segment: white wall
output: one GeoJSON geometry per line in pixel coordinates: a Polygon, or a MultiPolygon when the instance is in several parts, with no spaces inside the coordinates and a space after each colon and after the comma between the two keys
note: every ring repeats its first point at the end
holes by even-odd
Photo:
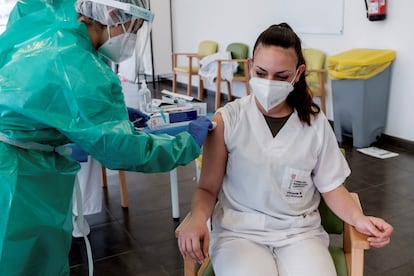
{"type": "MultiPolygon", "coordinates": [[[[414,77],[410,75],[414,64],[413,44],[414,46],[413,24],[409,23],[414,7],[414,1],[410,0],[388,1],[388,11],[386,21],[369,22],[366,17],[364,0],[344,0],[344,31],[342,35],[300,34],[304,47],[311,47],[318,48],[326,52],[328,56],[353,48],[394,49],[397,53],[397,59],[393,62],[390,96],[385,134],[414,142],[414,125],[412,121],[414,117],[414,109],[412,105],[414,101],[414,77]]],[[[184,52],[195,51],[200,41],[206,39],[216,40],[219,44],[219,50],[223,52],[227,44],[237,41],[246,43],[252,47],[258,34],[271,24],[279,23],[282,16],[278,11],[285,0],[262,0],[258,1],[238,0],[212,0],[208,1],[194,0],[176,0],[172,2],[173,22],[173,52],[184,52]]],[[[330,83],[328,83],[327,114],[329,119],[333,119],[330,83]]],[[[298,17],[301,13],[313,11],[305,11],[298,8],[298,17]]]]}

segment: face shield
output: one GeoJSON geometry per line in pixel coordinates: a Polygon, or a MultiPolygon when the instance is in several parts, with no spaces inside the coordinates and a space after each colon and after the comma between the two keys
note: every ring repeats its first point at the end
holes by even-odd
{"type": "Polygon", "coordinates": [[[141,57],[147,44],[151,29],[151,24],[155,15],[148,9],[148,5],[146,0],[122,0],[118,1],[112,0],[77,0],[75,7],[77,12],[107,26],[108,35],[109,39],[97,50],[104,56],[115,63],[119,63],[131,57],[135,53],[138,60],[141,57]],[[111,37],[111,27],[117,27],[121,26],[121,33],[111,37]]]}

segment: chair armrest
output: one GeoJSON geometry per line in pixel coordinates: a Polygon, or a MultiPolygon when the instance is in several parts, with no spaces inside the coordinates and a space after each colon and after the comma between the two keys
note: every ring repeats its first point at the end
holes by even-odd
{"type": "MultiPolygon", "coordinates": [[[[243,63],[243,69],[247,77],[249,76],[248,71],[248,63],[249,59],[218,59],[216,60],[218,68],[217,69],[217,78],[216,76],[217,86],[222,81],[221,74],[221,64],[225,62],[232,62],[243,63]]],[[[250,94],[249,91],[248,94],[250,94]]]]}
{"type": "Polygon", "coordinates": [[[188,67],[192,67],[192,62],[193,58],[195,58],[198,64],[203,57],[197,53],[172,53],[173,59],[173,68],[176,68],[178,65],[178,59],[183,60],[185,56],[188,60],[188,67]],[[182,58],[179,58],[180,57],[182,58]]]}
{"type": "Polygon", "coordinates": [[[175,234],[176,238],[178,238],[178,236],[182,229],[188,222],[190,218],[191,214],[191,212],[189,212],[180,223],[177,228],[176,227],[175,234]]]}
{"type": "Polygon", "coordinates": [[[218,62],[248,62],[248,59],[217,59],[218,62]]]}
{"type": "MultiPolygon", "coordinates": [[[[183,258],[184,264],[184,276],[190,276],[203,275],[205,270],[206,270],[210,262],[210,258],[206,258],[201,266],[190,257],[188,256],[183,258]]],[[[190,218],[191,214],[190,211],[180,223],[176,229],[175,234],[177,238],[180,233],[182,229],[188,222],[190,218]]]]}
{"type": "Polygon", "coordinates": [[[197,53],[185,52],[174,52],[171,54],[179,56],[183,55],[184,56],[197,55],[197,53]]]}
{"type": "MultiPolygon", "coordinates": [[[[367,236],[359,232],[352,226],[344,222],[343,246],[344,248],[348,275],[357,276],[363,276],[364,250],[370,249],[369,243],[367,240],[367,236]]],[[[351,193],[352,198],[356,201],[358,205],[362,210],[358,195],[355,193],[351,193]]]]}
{"type": "Polygon", "coordinates": [[[201,59],[204,56],[197,54],[199,53],[172,53],[172,55],[178,57],[176,56],[181,56],[192,57],[201,59]]]}

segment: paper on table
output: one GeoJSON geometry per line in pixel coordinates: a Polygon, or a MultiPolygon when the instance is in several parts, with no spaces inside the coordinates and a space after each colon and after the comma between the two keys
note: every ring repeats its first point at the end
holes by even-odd
{"type": "Polygon", "coordinates": [[[391,152],[386,150],[375,147],[370,147],[366,148],[361,148],[356,150],[364,154],[378,158],[384,159],[394,157],[400,155],[397,153],[391,152]]]}

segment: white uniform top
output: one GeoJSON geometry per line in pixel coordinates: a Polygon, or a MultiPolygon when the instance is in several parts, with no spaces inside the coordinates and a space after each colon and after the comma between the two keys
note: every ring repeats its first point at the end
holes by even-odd
{"type": "Polygon", "coordinates": [[[222,115],[224,123],[224,139],[228,152],[228,158],[226,172],[213,218],[212,239],[231,236],[247,238],[257,242],[273,246],[281,246],[303,238],[319,236],[328,241],[327,235],[320,224],[320,216],[318,210],[320,199],[320,192],[328,192],[342,184],[350,172],[347,162],[340,152],[335,136],[327,119],[322,113],[311,119],[311,126],[300,122],[296,110],[274,138],[263,115],[257,108],[253,95],[236,100],[218,110],[222,115]]]}

